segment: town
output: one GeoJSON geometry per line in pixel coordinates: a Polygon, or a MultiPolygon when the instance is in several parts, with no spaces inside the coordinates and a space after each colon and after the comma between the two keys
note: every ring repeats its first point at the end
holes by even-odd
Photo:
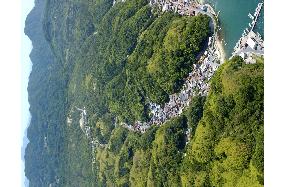
{"type": "Polygon", "coordinates": [[[147,123],[138,121],[133,125],[128,125],[124,123],[122,125],[130,130],[138,131],[144,133],[150,126],[155,125],[161,125],[165,122],[173,117],[180,116],[184,109],[189,106],[191,101],[193,97],[198,95],[203,96],[207,95],[209,91],[209,81],[212,77],[214,73],[218,68],[220,64],[220,56],[217,49],[212,42],[212,37],[211,37],[208,44],[212,43],[211,44],[200,59],[197,64],[194,64],[192,72],[188,74],[188,76],[185,80],[185,82],[180,92],[173,94],[169,96],[170,101],[163,106],[150,102],[149,104],[152,116],[151,120],[147,123]]]}
{"type": "Polygon", "coordinates": [[[222,62],[222,53],[217,43],[218,39],[217,30],[217,16],[213,9],[210,5],[199,5],[196,1],[182,0],[159,0],[150,0],[150,6],[157,6],[163,11],[174,11],[184,16],[194,16],[200,14],[204,14],[210,17],[213,27],[211,27],[213,32],[213,36],[209,37],[208,41],[207,48],[201,56],[196,64],[194,64],[192,72],[188,74],[187,78],[185,78],[183,87],[179,93],[176,93],[169,96],[170,101],[163,106],[150,102],[149,103],[150,110],[152,116],[150,122],[145,122],[137,121],[132,125],[124,123],[119,124],[131,131],[135,131],[143,133],[149,128],[153,125],[161,125],[165,122],[173,117],[180,116],[184,109],[189,106],[191,101],[193,97],[199,95],[204,96],[208,94],[209,88],[209,81],[219,66],[222,62]]]}

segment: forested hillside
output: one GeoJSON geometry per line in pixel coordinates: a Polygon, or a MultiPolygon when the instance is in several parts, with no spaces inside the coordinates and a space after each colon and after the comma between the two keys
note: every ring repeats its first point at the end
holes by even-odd
{"type": "Polygon", "coordinates": [[[62,152],[64,135],[62,125],[64,124],[65,96],[65,91],[66,83],[63,76],[61,76],[62,72],[61,66],[57,63],[55,63],[55,59],[49,46],[44,37],[42,27],[42,14],[44,10],[44,1],[35,1],[35,7],[28,16],[26,22],[25,32],[30,38],[33,45],[33,49],[30,55],[31,60],[33,64],[31,73],[29,78],[28,91],[29,95],[30,111],[32,118],[27,132],[27,136],[30,141],[25,151],[25,172],[27,177],[30,181],[30,186],[45,186],[54,181],[59,169],[59,164],[62,157],[62,155],[58,153],[62,152]],[[44,145],[48,142],[48,147],[44,145]]]}
{"type": "Polygon", "coordinates": [[[195,96],[180,117],[173,118],[160,126],[153,126],[143,134],[131,131],[119,125],[122,121],[132,125],[136,120],[146,121],[150,120],[149,101],[162,105],[169,100],[169,95],[180,90],[186,76],[191,72],[193,64],[197,62],[199,54],[204,50],[211,34],[209,24],[210,18],[204,15],[189,17],[183,17],[172,12],[164,12],[149,6],[148,0],[136,0],[116,1],[115,5],[111,0],[69,0],[65,1],[37,0],[35,6],[27,18],[25,32],[33,42],[33,49],[30,55],[33,65],[28,88],[32,119],[28,131],[29,143],[25,151],[26,175],[30,181],[30,186],[72,186],[76,187],[107,186],[242,186],[246,184],[259,185],[263,184],[263,63],[261,59],[255,64],[246,65],[240,58],[234,58],[220,67],[211,82],[211,89],[208,97],[195,96]],[[84,123],[91,129],[87,137],[82,128],[84,123]],[[86,121],[82,122],[82,107],[86,112],[86,121]],[[96,147],[92,149],[91,141],[96,141],[96,147]]]}
{"type": "Polygon", "coordinates": [[[226,63],[216,72],[211,84],[211,90],[206,100],[204,107],[203,116],[198,125],[190,145],[187,149],[187,156],[184,161],[183,171],[186,182],[189,186],[203,186],[207,184],[211,186],[259,186],[263,185],[264,176],[264,128],[264,109],[263,60],[259,60],[257,64],[246,65],[239,56],[226,63]]]}
{"type": "MultiPolygon", "coordinates": [[[[30,182],[31,187],[47,186],[51,184],[55,186],[60,186],[64,181],[64,171],[67,169],[65,163],[67,162],[66,143],[66,137],[68,137],[68,131],[66,131],[66,109],[68,108],[67,95],[67,85],[68,81],[67,74],[61,62],[54,55],[53,51],[44,36],[43,27],[43,20],[45,4],[47,2],[40,0],[35,1],[35,6],[26,19],[26,23],[25,32],[32,41],[33,47],[30,57],[33,64],[31,73],[29,79],[28,91],[29,95],[30,111],[32,116],[30,124],[27,131],[27,136],[30,141],[25,151],[25,173],[30,182]]],[[[78,133],[76,134],[83,139],[77,139],[76,144],[82,145],[77,147],[79,152],[88,151],[84,145],[88,143],[83,137],[79,127],[76,132],[75,129],[72,134],[78,133]]],[[[86,159],[80,160],[80,164],[87,168],[83,163],[89,165],[91,158],[86,156],[86,159]]],[[[90,184],[90,182],[86,182],[86,184],[90,184]]]]}

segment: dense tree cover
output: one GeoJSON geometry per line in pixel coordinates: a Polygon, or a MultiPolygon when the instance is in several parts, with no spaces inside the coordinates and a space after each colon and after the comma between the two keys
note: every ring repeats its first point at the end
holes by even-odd
{"type": "Polygon", "coordinates": [[[263,186],[263,163],[264,159],[263,154],[263,93],[263,63],[259,62],[255,64],[246,65],[240,57],[236,57],[224,64],[216,73],[211,83],[211,91],[206,101],[202,118],[198,125],[190,146],[187,151],[187,156],[184,162],[184,184],[191,186],[245,186],[263,186]]]}
{"type": "Polygon", "coordinates": [[[43,35],[41,24],[42,14],[44,7],[44,2],[40,1],[35,1],[35,7],[28,16],[26,22],[25,33],[32,39],[33,49],[30,55],[30,57],[33,63],[33,69],[30,75],[28,88],[30,108],[30,112],[32,116],[29,127],[27,131],[27,136],[30,141],[25,151],[25,163],[26,161],[25,171],[26,175],[30,181],[30,186],[45,186],[56,181],[56,176],[58,176],[59,164],[62,158],[58,153],[62,152],[63,148],[63,133],[61,125],[63,124],[65,102],[65,94],[64,87],[66,87],[66,83],[64,81],[64,77],[61,77],[62,70],[60,66],[54,62],[55,60],[50,48],[43,35]],[[50,145],[47,147],[44,145],[46,144],[50,145]]]}
{"type": "Polygon", "coordinates": [[[211,83],[212,88],[207,99],[200,97],[193,98],[191,105],[187,108],[181,117],[175,118],[167,122],[160,127],[153,128],[142,135],[128,132],[127,137],[118,129],[113,132],[110,138],[126,140],[123,143],[118,141],[119,152],[115,149],[107,148],[98,150],[99,169],[101,185],[112,186],[248,186],[263,186],[263,72],[263,62],[247,65],[239,58],[235,58],[226,63],[218,70],[211,83]],[[189,144],[185,145],[186,139],[186,133],[187,128],[191,129],[189,144]],[[228,84],[227,85],[227,81],[232,81],[228,84]]]}
{"type": "Polygon", "coordinates": [[[203,107],[206,99],[207,98],[203,96],[199,96],[197,97],[193,97],[193,98],[190,105],[183,113],[187,118],[188,122],[187,122],[190,127],[190,132],[191,136],[194,136],[196,128],[197,128],[198,123],[202,117],[203,115],[203,107]]]}
{"type": "Polygon", "coordinates": [[[143,134],[133,132],[119,126],[120,122],[133,122],[137,120],[147,121],[149,117],[148,101],[164,104],[170,94],[178,91],[183,83],[183,79],[191,70],[209,35],[209,18],[201,15],[194,17],[182,17],[173,13],[159,13],[149,7],[147,0],[128,0],[124,2],[119,1],[113,6],[113,0],[70,0],[59,2],[51,0],[37,0],[35,7],[27,18],[25,31],[33,42],[33,50],[31,56],[33,67],[28,87],[32,118],[28,131],[29,142],[25,155],[27,176],[30,181],[30,186],[47,186],[51,184],[55,186],[177,186],[238,186],[263,184],[263,62],[247,66],[238,57],[222,65],[212,80],[209,97],[195,97],[181,116],[168,121],[160,127],[152,127],[143,134]],[[76,108],[86,107],[87,115],[87,123],[91,128],[91,132],[98,144],[95,150],[95,160],[88,140],[79,126],[80,113],[76,108]],[[189,129],[190,136],[185,135],[189,129]]]}
{"type": "Polygon", "coordinates": [[[185,132],[187,128],[187,118],[183,116],[169,121],[159,128],[152,128],[143,135],[132,132],[127,132],[127,130],[123,128],[118,128],[113,131],[109,146],[105,148],[99,148],[98,151],[97,157],[99,172],[99,185],[104,186],[148,186],[146,185],[155,186],[171,186],[179,183],[181,178],[177,175],[182,159],[182,155],[185,149],[186,136],[185,132]]]}

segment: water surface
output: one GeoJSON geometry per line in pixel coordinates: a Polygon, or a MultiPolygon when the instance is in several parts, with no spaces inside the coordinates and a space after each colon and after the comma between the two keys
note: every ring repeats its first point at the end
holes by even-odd
{"type": "MultiPolygon", "coordinates": [[[[249,27],[251,20],[248,16],[249,12],[253,15],[258,4],[264,1],[258,0],[206,0],[203,2],[211,4],[214,8],[216,12],[220,11],[219,18],[221,25],[222,29],[221,33],[223,40],[224,38],[224,43],[228,43],[224,46],[227,57],[231,56],[231,54],[236,43],[242,35],[244,29],[249,27]]],[[[259,33],[264,39],[264,5],[254,31],[259,33]]]]}

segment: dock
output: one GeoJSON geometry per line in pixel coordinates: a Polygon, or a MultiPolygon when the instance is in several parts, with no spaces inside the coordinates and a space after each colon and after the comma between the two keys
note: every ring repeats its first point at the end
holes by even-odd
{"type": "Polygon", "coordinates": [[[252,23],[250,25],[250,31],[253,31],[254,28],[260,15],[261,10],[263,6],[263,3],[259,3],[255,11],[254,16],[254,17],[249,13],[248,17],[249,16],[252,20],[252,23]]]}
{"type": "Polygon", "coordinates": [[[248,15],[252,20],[251,24],[250,22],[249,24],[249,28],[245,28],[240,39],[239,39],[234,48],[231,58],[234,56],[241,56],[247,64],[248,63],[254,63],[254,61],[252,57],[252,55],[257,55],[262,56],[264,53],[264,42],[260,34],[253,31],[260,15],[261,10],[264,4],[263,1],[262,3],[258,3],[258,4],[255,10],[254,17],[250,12],[248,15]]]}

